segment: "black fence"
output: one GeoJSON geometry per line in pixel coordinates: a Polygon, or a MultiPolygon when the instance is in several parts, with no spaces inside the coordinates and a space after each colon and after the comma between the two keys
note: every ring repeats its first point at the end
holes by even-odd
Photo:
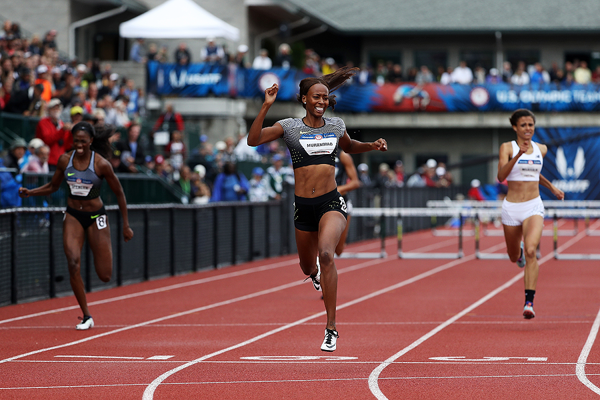
{"type": "MultiPolygon", "coordinates": [[[[94,270],[92,253],[86,243],[82,252],[81,269],[87,291],[99,290],[151,279],[193,272],[204,269],[221,267],[296,252],[293,221],[293,187],[287,187],[283,200],[263,203],[239,202],[192,205],[170,204],[129,206],[129,221],[135,235],[129,243],[123,243],[121,218],[117,206],[107,206],[107,213],[110,224],[113,253],[113,279],[107,283],[100,281],[94,270]]],[[[14,304],[20,302],[54,297],[71,293],[66,259],[63,250],[62,230],[63,208],[35,208],[0,209],[0,305],[14,304]]],[[[440,200],[447,196],[453,198],[462,189],[392,188],[379,191],[369,188],[362,188],[349,194],[354,207],[424,207],[427,200],[440,200]]],[[[395,221],[383,222],[378,219],[360,217],[352,220],[347,242],[377,238],[382,233],[387,236],[395,235],[395,221]]],[[[429,228],[431,224],[430,218],[416,217],[403,220],[406,231],[429,228]]]]}

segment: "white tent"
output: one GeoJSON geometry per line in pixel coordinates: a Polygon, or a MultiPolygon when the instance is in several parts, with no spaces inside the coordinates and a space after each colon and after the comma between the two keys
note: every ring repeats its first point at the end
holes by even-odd
{"type": "Polygon", "coordinates": [[[218,37],[235,41],[239,41],[239,30],[211,14],[197,4],[192,0],[169,0],[164,3],[143,14],[120,25],[120,36],[128,38],[142,38],[173,39],[218,37]]]}

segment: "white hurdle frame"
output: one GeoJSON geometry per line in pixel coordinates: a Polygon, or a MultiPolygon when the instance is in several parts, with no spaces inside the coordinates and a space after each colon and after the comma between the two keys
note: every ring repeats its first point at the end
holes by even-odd
{"type": "MultiPolygon", "coordinates": [[[[456,259],[464,257],[463,246],[462,224],[463,218],[475,218],[476,229],[475,233],[476,259],[507,259],[508,255],[499,253],[484,253],[479,250],[479,222],[482,215],[491,217],[500,215],[500,209],[462,209],[458,208],[448,209],[416,208],[354,208],[353,216],[369,216],[382,218],[383,223],[383,217],[397,217],[397,229],[398,257],[406,259],[456,259]],[[402,252],[403,229],[402,218],[410,216],[415,217],[426,217],[431,215],[458,217],[460,221],[458,239],[458,253],[424,253],[402,252]]],[[[554,245],[554,257],[558,260],[600,260],[600,254],[570,254],[558,253],[558,218],[586,218],[589,222],[589,218],[600,218],[600,209],[591,210],[561,208],[555,209],[551,208],[546,210],[546,217],[553,218],[554,233],[553,237],[554,245]]],[[[385,255],[384,242],[385,233],[382,228],[382,252],[379,256],[385,255]]],[[[579,208],[582,202],[575,202],[579,208]]],[[[600,204],[595,201],[584,202],[600,204]]],[[[600,221],[596,221],[595,225],[599,225],[600,221]]],[[[588,226],[586,233],[590,230],[588,226]]],[[[538,259],[539,257],[539,246],[538,248],[538,259]]],[[[600,236],[600,234],[590,236],[600,236]]]]}
{"type": "MultiPolygon", "coordinates": [[[[398,248],[397,253],[399,258],[406,259],[455,259],[462,258],[464,255],[462,244],[463,240],[462,229],[462,225],[463,217],[475,215],[469,211],[466,216],[462,210],[457,209],[447,210],[438,210],[427,208],[358,208],[354,207],[352,216],[366,216],[381,217],[383,222],[383,217],[397,217],[397,242],[398,248]],[[458,251],[455,253],[428,253],[402,252],[403,225],[402,218],[408,216],[418,217],[437,216],[445,216],[458,217],[460,222],[458,238],[458,251]]],[[[386,235],[385,234],[382,227],[382,235],[386,235]]]]}
{"type": "MultiPolygon", "coordinates": [[[[489,209],[496,208],[501,209],[502,205],[502,201],[498,200],[484,201],[466,200],[462,201],[442,200],[431,200],[426,203],[427,207],[436,208],[449,208],[453,207],[465,209],[489,209]]],[[[543,202],[545,209],[563,209],[567,208],[578,209],[596,209],[600,208],[600,201],[596,200],[570,200],[566,201],[562,200],[544,200],[543,202]]],[[[574,229],[566,230],[545,229],[542,233],[543,236],[554,236],[556,233],[559,236],[576,236],[579,232],[578,218],[574,219],[574,229]]],[[[503,230],[497,229],[492,230],[484,229],[483,230],[480,225],[478,233],[484,236],[504,236],[503,230]]],[[[590,221],[586,221],[586,232],[591,236],[600,236],[600,232],[591,231],[587,227],[590,221]]],[[[441,236],[450,236],[456,233],[452,231],[448,232],[440,231],[437,233],[441,236]]]]}
{"type": "MultiPolygon", "coordinates": [[[[558,217],[584,217],[588,223],[588,227],[586,227],[586,234],[590,232],[589,225],[589,218],[600,218],[600,210],[573,210],[557,209],[553,210],[549,210],[548,215],[553,217],[554,232],[558,232],[558,217]]],[[[558,234],[555,233],[553,238],[554,246],[554,258],[558,260],[600,260],[600,254],[596,253],[592,254],[572,253],[567,254],[558,252],[558,234]]],[[[590,235],[591,236],[599,236],[598,234],[590,235]]]]}

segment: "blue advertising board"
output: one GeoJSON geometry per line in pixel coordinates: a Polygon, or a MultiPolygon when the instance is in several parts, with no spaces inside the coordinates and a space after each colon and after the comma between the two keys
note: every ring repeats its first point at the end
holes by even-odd
{"type": "MultiPolygon", "coordinates": [[[[566,200],[600,200],[600,156],[600,127],[593,128],[536,128],[535,141],[548,144],[548,151],[544,159],[543,175],[552,182],[555,186],[564,191],[566,200]]],[[[555,199],[549,191],[543,188],[541,196],[545,199],[555,199]]]]}

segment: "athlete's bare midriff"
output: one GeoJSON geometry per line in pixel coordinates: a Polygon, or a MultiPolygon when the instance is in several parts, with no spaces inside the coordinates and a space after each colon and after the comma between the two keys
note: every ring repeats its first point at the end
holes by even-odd
{"type": "Polygon", "coordinates": [[[327,164],[321,164],[317,165],[310,165],[298,168],[294,170],[295,180],[295,195],[300,197],[309,198],[314,198],[333,191],[337,186],[335,180],[335,167],[327,164]]]}
{"type": "Polygon", "coordinates": [[[528,201],[536,198],[540,195],[539,192],[539,181],[508,181],[508,192],[506,198],[507,201],[513,203],[519,203],[528,201]]]}

